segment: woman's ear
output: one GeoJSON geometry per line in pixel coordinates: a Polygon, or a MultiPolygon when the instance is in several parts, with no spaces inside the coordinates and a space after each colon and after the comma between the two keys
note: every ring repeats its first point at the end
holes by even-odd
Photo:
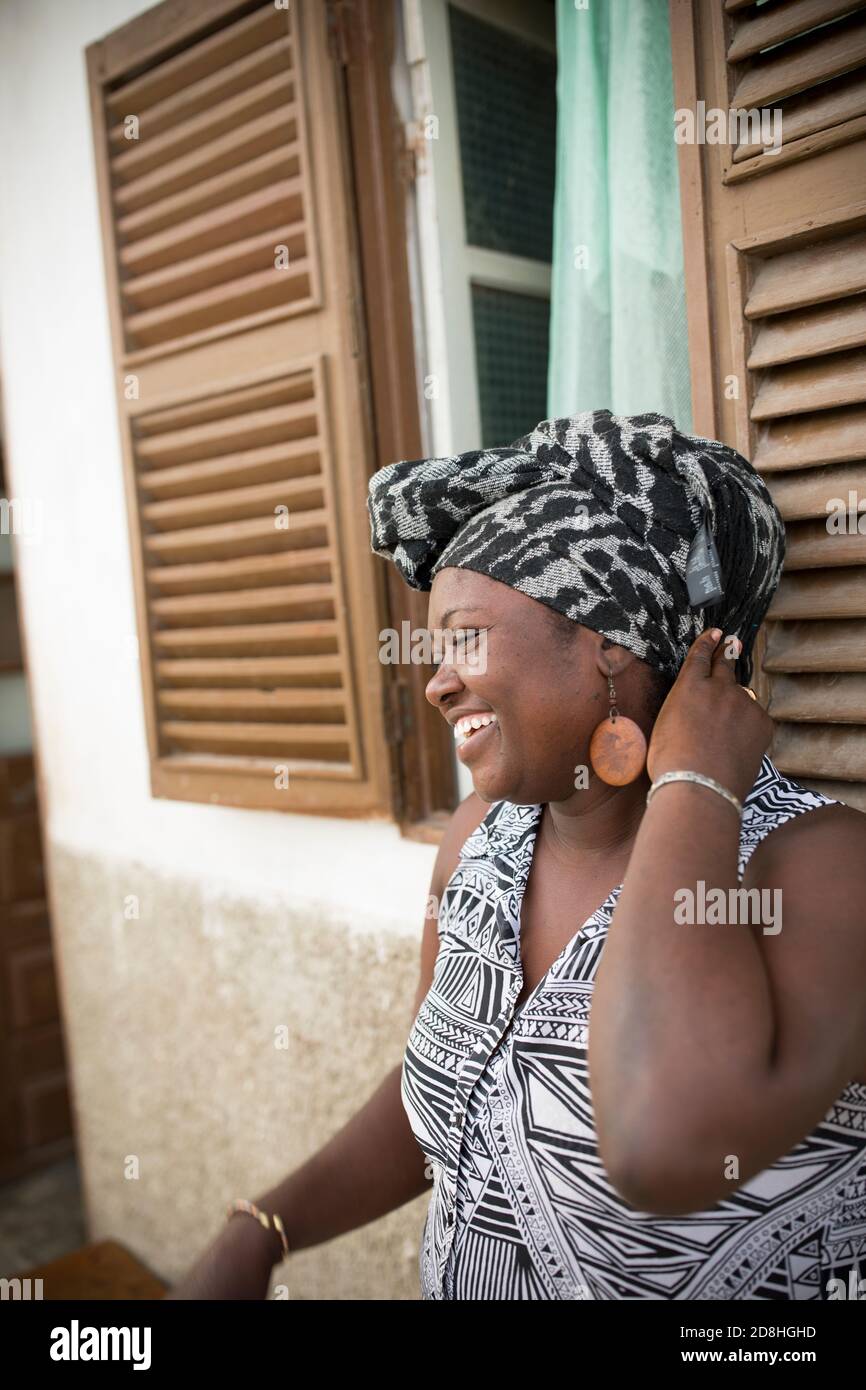
{"type": "Polygon", "coordinates": [[[609,673],[615,678],[626,670],[636,659],[635,655],[629,650],[613,642],[600,634],[593,633],[595,652],[595,660],[599,671],[606,679],[609,673]]]}

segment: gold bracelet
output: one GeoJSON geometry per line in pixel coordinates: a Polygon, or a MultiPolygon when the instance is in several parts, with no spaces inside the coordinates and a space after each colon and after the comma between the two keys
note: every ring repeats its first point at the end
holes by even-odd
{"type": "Polygon", "coordinates": [[[283,1223],[279,1213],[275,1212],[270,1215],[258,1208],[254,1203],[242,1198],[236,1198],[227,1209],[227,1221],[236,1211],[251,1215],[266,1229],[274,1229],[278,1234],[281,1242],[283,1258],[287,1258],[290,1252],[283,1223]]]}

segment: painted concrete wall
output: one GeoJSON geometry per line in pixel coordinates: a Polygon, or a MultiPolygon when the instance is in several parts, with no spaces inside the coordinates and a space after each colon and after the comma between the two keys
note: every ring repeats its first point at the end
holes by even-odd
{"type": "MultiPolygon", "coordinates": [[[[392,826],[159,801],[150,796],[121,465],[84,60],[84,47],[142,10],[139,0],[5,0],[0,11],[0,344],[10,493],[35,501],[41,533],[16,549],[36,743],[40,759],[55,938],[91,1234],[119,1238],[169,1280],[178,1276],[221,1222],[225,1201],[273,1183],[329,1137],[400,1059],[416,987],[421,926],[435,849],[404,842],[392,826]],[[141,1161],[138,1179],[125,1177],[130,1154],[141,1161]],[[275,1028],[287,1027],[288,1048],[275,1048],[275,1028]]],[[[295,1258],[288,1281],[292,1297],[417,1297],[417,1247],[427,1199],[422,1198],[381,1223],[295,1258]]]]}

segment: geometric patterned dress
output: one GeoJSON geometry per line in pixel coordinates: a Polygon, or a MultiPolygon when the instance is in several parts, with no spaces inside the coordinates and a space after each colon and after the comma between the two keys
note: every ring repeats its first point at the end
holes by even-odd
{"type": "MultiPolygon", "coordinates": [[[[513,1008],[522,986],[518,917],[543,806],[499,801],[467,840],[443,896],[439,918],[440,942],[432,985],[414,1021],[404,1054],[401,1090],[405,1109],[434,1179],[419,1257],[423,1299],[823,1300],[829,1278],[866,1277],[866,1085],[850,1081],[815,1129],[790,1152],[707,1210],[680,1216],[657,1216],[631,1208],[610,1184],[598,1152],[589,1084],[587,1046],[593,983],[621,884],[575,933],[519,1010],[513,1008]]],[[[743,810],[739,859],[739,877],[756,845],[776,827],[831,800],[782,776],[766,756],[743,810]]]]}

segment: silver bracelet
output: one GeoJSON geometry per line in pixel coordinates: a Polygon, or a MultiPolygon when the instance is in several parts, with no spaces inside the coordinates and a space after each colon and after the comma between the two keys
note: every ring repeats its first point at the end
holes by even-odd
{"type": "Polygon", "coordinates": [[[668,772],[662,775],[653,782],[647,794],[646,802],[647,806],[658,789],[665,784],[681,781],[692,782],[710,789],[722,796],[733,806],[740,818],[743,813],[742,803],[728,790],[712,778],[690,770],[668,772]]]}

